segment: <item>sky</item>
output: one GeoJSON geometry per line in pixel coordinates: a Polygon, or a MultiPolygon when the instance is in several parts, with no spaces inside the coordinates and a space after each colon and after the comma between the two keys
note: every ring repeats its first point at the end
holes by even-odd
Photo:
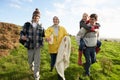
{"type": "Polygon", "coordinates": [[[39,9],[41,14],[40,23],[42,23],[42,26],[46,29],[53,24],[52,18],[54,17],[52,16],[58,16],[60,20],[60,25],[64,26],[68,33],[74,35],[76,35],[79,30],[79,22],[81,19],[84,12],[88,13],[89,15],[93,13],[96,13],[98,16],[98,21],[96,22],[100,23],[101,26],[99,31],[100,35],[100,38],[119,38],[120,40],[120,29],[119,31],[120,23],[120,0],[1,0],[0,5],[0,22],[4,22],[11,23],[15,24],[20,25],[22,26],[25,22],[30,21],[31,21],[33,11],[37,8],[39,9]]]}

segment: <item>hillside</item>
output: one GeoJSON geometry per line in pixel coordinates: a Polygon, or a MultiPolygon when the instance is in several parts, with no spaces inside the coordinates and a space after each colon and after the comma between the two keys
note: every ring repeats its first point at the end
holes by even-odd
{"type": "MultiPolygon", "coordinates": [[[[97,56],[97,58],[98,62],[91,66],[91,76],[89,77],[85,77],[83,73],[84,73],[84,70],[82,66],[78,66],[77,63],[77,50],[78,46],[77,45],[74,37],[71,37],[72,43],[72,50],[70,60],[70,67],[65,70],[65,74],[66,80],[120,80],[119,76],[120,72],[120,44],[119,42],[103,41],[102,42],[103,44],[100,52],[97,56]],[[81,77],[80,78],[80,79],[77,78],[81,77]]],[[[30,71],[27,60],[27,53],[25,48],[20,44],[18,48],[12,50],[10,54],[6,57],[4,57],[0,58],[0,80],[34,80],[33,75],[34,74],[30,71]]],[[[50,57],[47,50],[48,50],[47,43],[45,43],[45,44],[41,51],[41,62],[40,71],[41,79],[39,80],[57,80],[57,73],[55,69],[54,68],[53,72],[49,72],[50,68],[50,63],[49,65],[50,59],[50,57]]],[[[85,62],[84,58],[83,56],[83,61],[85,62]]]]}
{"type": "Polygon", "coordinates": [[[10,53],[8,52],[12,49],[16,48],[18,46],[19,34],[20,29],[17,25],[8,23],[0,22],[0,56],[6,55],[10,53]]]}
{"type": "MultiPolygon", "coordinates": [[[[0,22],[0,56],[4,55],[8,55],[6,56],[0,57],[0,80],[34,80],[33,75],[33,74],[29,68],[29,66],[27,60],[27,52],[26,48],[18,42],[19,38],[19,33],[20,29],[17,25],[13,24],[5,23],[0,22]]],[[[78,66],[77,64],[78,52],[77,54],[78,46],[76,43],[75,37],[71,36],[72,49],[70,59],[70,66],[65,70],[65,74],[66,80],[120,80],[119,76],[120,74],[120,42],[114,41],[105,40],[104,42],[102,39],[102,45],[100,53],[97,56],[97,62],[91,66],[91,76],[89,77],[85,77],[84,74],[84,70],[82,66],[78,66]]],[[[41,54],[41,58],[40,73],[41,77],[40,80],[57,80],[57,73],[55,69],[54,68],[53,72],[49,72],[50,68],[50,56],[48,52],[48,45],[45,41],[44,47],[42,47],[41,54]]],[[[84,56],[83,58],[83,62],[85,62],[84,56]]]]}

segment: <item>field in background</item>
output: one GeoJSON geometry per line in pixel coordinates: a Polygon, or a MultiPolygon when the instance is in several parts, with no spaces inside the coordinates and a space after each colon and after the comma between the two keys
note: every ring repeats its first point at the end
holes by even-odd
{"type": "MultiPolygon", "coordinates": [[[[78,47],[77,45],[74,37],[71,37],[72,46],[72,50],[70,60],[70,67],[65,70],[65,74],[66,80],[80,80],[78,79],[80,76],[81,80],[120,80],[119,76],[120,72],[120,44],[119,42],[103,41],[102,40],[103,45],[102,45],[100,53],[97,56],[97,58],[98,62],[92,65],[91,68],[91,76],[89,77],[85,77],[84,74],[84,70],[82,66],[78,66],[77,63],[77,51],[78,47]]],[[[33,75],[33,74],[30,70],[27,61],[27,53],[25,48],[20,44],[20,46],[19,47],[15,49],[10,52],[10,55],[3,57],[0,58],[0,80],[34,80],[33,75]]],[[[39,80],[57,80],[57,73],[55,69],[54,68],[53,72],[49,72],[50,68],[50,57],[47,51],[48,50],[47,45],[47,43],[45,43],[45,44],[41,51],[41,60],[40,71],[41,79],[39,80]]],[[[85,62],[84,58],[83,56],[83,61],[85,62]]]]}

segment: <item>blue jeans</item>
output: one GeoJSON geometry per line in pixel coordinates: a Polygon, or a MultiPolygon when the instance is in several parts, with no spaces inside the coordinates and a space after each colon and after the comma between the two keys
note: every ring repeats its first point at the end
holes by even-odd
{"type": "Polygon", "coordinates": [[[82,52],[85,47],[85,43],[83,39],[80,39],[80,43],[79,48],[80,52],[81,50],[82,52]]]}
{"type": "Polygon", "coordinates": [[[91,64],[92,64],[96,62],[96,58],[95,47],[86,47],[84,55],[85,57],[86,62],[84,66],[85,72],[86,75],[90,75],[90,68],[91,64]]]}
{"type": "MultiPolygon", "coordinates": [[[[79,50],[82,51],[84,50],[86,46],[84,41],[85,40],[81,39],[80,40],[79,50]]],[[[98,49],[102,44],[101,41],[97,40],[97,45],[98,49]]]]}
{"type": "Polygon", "coordinates": [[[102,44],[101,41],[97,40],[97,46],[99,49],[102,44]]]}

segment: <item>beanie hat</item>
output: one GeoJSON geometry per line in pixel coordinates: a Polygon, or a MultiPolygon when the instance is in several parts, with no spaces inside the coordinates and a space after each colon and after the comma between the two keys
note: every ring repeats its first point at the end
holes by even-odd
{"type": "Polygon", "coordinates": [[[37,7],[33,13],[33,16],[39,16],[40,18],[40,13],[38,8],[37,7]]]}

